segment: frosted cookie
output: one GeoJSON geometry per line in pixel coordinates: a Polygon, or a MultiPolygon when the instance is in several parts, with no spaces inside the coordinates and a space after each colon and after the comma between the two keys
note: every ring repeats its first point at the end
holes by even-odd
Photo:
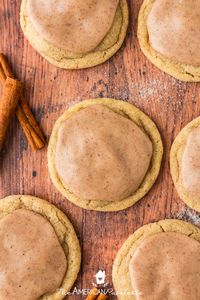
{"type": "Polygon", "coordinates": [[[200,116],[191,122],[183,129],[181,131],[176,138],[172,146],[170,156],[170,165],[172,178],[178,193],[180,197],[187,205],[196,210],[200,212],[200,188],[199,184],[200,180],[200,160],[199,156],[200,146],[200,116]]]}
{"type": "Polygon", "coordinates": [[[80,267],[81,256],[79,243],[75,232],[71,224],[65,215],[59,210],[48,202],[35,197],[17,195],[19,196],[10,196],[0,200],[0,295],[0,299],[13,300],[13,299],[28,300],[42,299],[49,300],[59,300],[64,299],[65,295],[70,291],[77,277],[80,267]]]}
{"type": "Polygon", "coordinates": [[[178,1],[170,0],[144,0],[140,10],[138,24],[138,36],[140,45],[142,50],[149,60],[160,69],[178,79],[185,81],[200,81],[200,31],[199,33],[200,19],[199,10],[200,4],[200,0],[182,0],[178,1]]]}
{"type": "Polygon", "coordinates": [[[159,173],[163,152],[162,142],[158,131],[154,123],[142,112],[134,106],[125,102],[112,99],[92,99],[80,103],[67,110],[57,121],[53,129],[48,148],[48,162],[50,175],[56,187],[68,200],[81,207],[87,209],[103,211],[116,211],[124,209],[131,206],[144,196],[152,186],[156,179],[159,173]]]}
{"type": "Polygon", "coordinates": [[[146,225],[140,228],[132,235],[128,239],[119,251],[113,265],[113,284],[119,300],[147,300],[152,299],[156,300],[166,299],[175,300],[179,299],[184,300],[195,300],[200,298],[200,228],[185,222],[176,220],[163,220],[158,222],[146,225]]]}
{"type": "Polygon", "coordinates": [[[78,69],[91,67],[103,63],[116,53],[122,45],[126,35],[128,24],[128,6],[126,0],[102,0],[98,1],[94,0],[61,0],[57,1],[51,0],[22,0],[20,18],[22,30],[33,47],[45,58],[51,63],[61,68],[72,69],[78,69]]]}

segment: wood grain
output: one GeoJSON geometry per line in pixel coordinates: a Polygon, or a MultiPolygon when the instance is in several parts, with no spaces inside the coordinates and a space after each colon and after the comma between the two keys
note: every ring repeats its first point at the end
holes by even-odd
{"type": "MultiPolygon", "coordinates": [[[[130,9],[130,22],[129,31],[124,45],[120,51],[109,61],[100,66],[86,70],[73,71],[61,70],[49,64],[32,48],[23,36],[19,23],[20,0],[2,0],[0,7],[0,51],[8,55],[14,71],[18,78],[25,82],[26,86],[25,96],[48,138],[55,121],[60,114],[72,104],[85,99],[99,97],[110,97],[127,101],[134,104],[150,116],[156,123],[162,135],[165,149],[165,154],[160,176],[149,194],[141,201],[132,208],[116,213],[104,213],[85,211],[73,205],[67,201],[56,191],[49,178],[47,167],[47,156],[46,149],[34,153],[28,145],[16,118],[14,118],[10,127],[4,152],[0,162],[0,198],[12,194],[31,194],[49,200],[66,213],[74,224],[82,245],[83,257],[82,269],[76,284],[77,288],[90,288],[95,280],[94,276],[99,269],[106,270],[107,280],[112,287],[111,273],[113,261],[119,248],[131,233],[144,224],[165,218],[181,217],[200,225],[200,215],[185,207],[175,191],[169,171],[169,151],[174,138],[183,126],[200,114],[200,84],[194,83],[182,83],[163,73],[151,64],[141,53],[136,36],[137,18],[141,0],[129,1],[130,9]]],[[[84,296],[69,296],[68,299],[84,299],[84,296]]]]}

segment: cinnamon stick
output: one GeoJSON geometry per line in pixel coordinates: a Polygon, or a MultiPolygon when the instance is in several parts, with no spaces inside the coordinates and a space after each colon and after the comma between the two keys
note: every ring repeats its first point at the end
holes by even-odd
{"type": "MultiPolygon", "coordinates": [[[[29,124],[27,122],[26,116],[25,116],[23,111],[20,105],[18,104],[16,111],[16,114],[22,128],[27,139],[33,150],[37,150],[37,147],[35,142],[32,136],[31,129],[29,126],[29,124]]],[[[39,146],[39,149],[43,147],[43,145],[42,143],[40,148],[39,146]]]]}
{"type": "Polygon", "coordinates": [[[3,71],[5,75],[5,77],[9,77],[13,78],[14,77],[10,67],[7,59],[3,53],[0,53],[0,61],[3,71]]]}
{"type": "Polygon", "coordinates": [[[1,63],[0,66],[0,80],[2,84],[4,84],[6,79],[6,77],[3,70],[1,66],[1,63]]]}
{"type": "Polygon", "coordinates": [[[15,112],[16,107],[17,105],[22,91],[23,85],[21,82],[16,80],[9,77],[8,76],[5,82],[3,93],[0,102],[0,150],[1,152],[2,148],[7,130],[10,122],[11,118],[15,112]]]}
{"type": "MultiPolygon", "coordinates": [[[[22,93],[21,94],[20,99],[16,110],[16,114],[22,128],[25,134],[27,139],[33,150],[35,150],[43,148],[46,142],[45,138],[32,113],[31,112],[29,107],[22,93]]],[[[4,83],[6,79],[6,77],[14,77],[8,62],[7,59],[4,54],[0,53],[0,79],[2,83],[4,83]]]]}
{"type": "Polygon", "coordinates": [[[99,292],[97,288],[93,288],[88,295],[86,299],[87,300],[93,300],[97,299],[97,298],[99,294],[99,292]]]}
{"type": "Polygon", "coordinates": [[[108,296],[106,294],[100,293],[98,297],[97,296],[97,300],[104,300],[108,299],[108,296]]]}
{"type": "Polygon", "coordinates": [[[24,113],[26,116],[32,128],[34,128],[34,130],[36,133],[40,138],[43,142],[45,145],[46,141],[45,138],[36,121],[32,114],[28,105],[23,95],[20,98],[20,104],[24,113]]]}

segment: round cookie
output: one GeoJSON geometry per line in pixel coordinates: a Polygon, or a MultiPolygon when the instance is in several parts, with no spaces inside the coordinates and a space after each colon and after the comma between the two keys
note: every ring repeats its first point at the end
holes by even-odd
{"type": "Polygon", "coordinates": [[[177,220],[173,220],[167,219],[169,220],[163,220],[153,223],[144,226],[138,229],[135,233],[131,235],[123,245],[119,251],[114,262],[112,274],[113,283],[114,285],[115,291],[118,295],[117,296],[119,300],[133,300],[137,299],[134,294],[129,273],[129,265],[134,254],[136,250],[141,244],[144,240],[144,239],[159,233],[166,232],[174,232],[183,234],[191,238],[200,242],[200,229],[192,224],[183,221],[177,220]]]}
{"type": "Polygon", "coordinates": [[[79,69],[91,67],[98,65],[104,62],[114,55],[120,48],[125,38],[128,26],[128,22],[129,16],[127,0],[120,0],[116,13],[113,24],[110,30],[103,40],[96,49],[92,51],[85,54],[81,54],[73,53],[64,49],[55,46],[44,39],[38,34],[26,13],[26,8],[27,0],[22,0],[20,16],[20,21],[23,32],[26,37],[34,48],[47,60],[52,64],[58,67],[66,69],[79,69]]]}
{"type": "Polygon", "coordinates": [[[61,286],[58,290],[51,294],[47,294],[40,298],[46,300],[60,300],[65,297],[72,287],[77,277],[80,268],[81,256],[80,247],[78,239],[72,225],[66,216],[58,209],[47,201],[32,196],[15,195],[4,198],[0,202],[0,220],[9,214],[19,209],[26,209],[34,212],[39,214],[49,221],[49,222],[54,229],[60,243],[66,255],[67,261],[67,271],[64,277],[63,282],[61,286]]]}
{"type": "Polygon", "coordinates": [[[106,211],[117,211],[125,209],[131,206],[141,199],[150,189],[154,183],[159,173],[163,152],[163,148],[160,135],[154,123],[141,111],[131,104],[126,102],[112,99],[102,98],[104,99],[93,99],[84,101],[68,109],[57,121],[53,129],[49,143],[48,150],[48,163],[50,175],[53,182],[57,189],[70,201],[78,206],[89,210],[106,211]],[[111,201],[85,200],[80,198],[73,194],[63,181],[58,174],[55,164],[55,155],[58,136],[58,131],[63,122],[81,110],[95,104],[102,104],[104,105],[114,112],[119,114],[133,121],[138,127],[144,131],[151,141],[153,149],[153,152],[151,162],[145,177],[138,189],[130,196],[124,199],[116,201],[111,201]]]}
{"type": "MultiPolygon", "coordinates": [[[[200,128],[200,117],[198,117],[185,126],[177,136],[175,139],[171,148],[170,155],[170,166],[172,178],[177,191],[180,197],[187,205],[193,209],[200,212],[200,195],[199,197],[190,193],[186,188],[183,183],[182,172],[182,160],[185,148],[187,143],[188,137],[193,130],[197,128],[200,128]]],[[[197,166],[198,168],[198,162],[194,162],[197,166]]],[[[194,149],[195,144],[192,148],[194,149]]],[[[191,177],[187,179],[191,179],[191,177]]]]}
{"type": "MultiPolygon", "coordinates": [[[[150,38],[147,23],[148,17],[154,5],[157,0],[144,0],[139,13],[138,24],[138,31],[137,33],[139,41],[140,46],[143,52],[148,59],[157,67],[168,74],[180,80],[185,81],[192,82],[196,82],[200,81],[200,65],[193,65],[188,63],[176,61],[177,60],[168,57],[155,50],[152,46],[150,42],[150,38]]],[[[173,19],[169,15],[167,20],[168,9],[164,9],[165,19],[162,18],[164,23],[169,19],[173,19]]],[[[185,4],[178,3],[174,2],[174,5],[180,5],[184,6],[185,4]]],[[[197,12],[195,17],[198,17],[197,12]]],[[[180,22],[180,27],[181,29],[181,20],[180,22]]],[[[169,42],[168,45],[173,44],[169,42]]],[[[193,58],[194,56],[192,53],[191,55],[193,58]]],[[[195,12],[199,11],[195,9],[195,12]]],[[[174,17],[173,20],[177,20],[174,17]]],[[[160,44],[161,37],[159,41],[160,44]]],[[[189,20],[189,18],[185,21],[189,20]]],[[[170,36],[168,33],[168,37],[170,36]]],[[[157,16],[158,18],[158,11],[157,16]]],[[[183,49],[183,47],[180,48],[183,49]]],[[[164,33],[164,28],[163,31],[164,33]]]]}

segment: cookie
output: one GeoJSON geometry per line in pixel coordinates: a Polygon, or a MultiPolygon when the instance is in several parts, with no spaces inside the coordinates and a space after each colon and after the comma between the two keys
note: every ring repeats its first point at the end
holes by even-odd
{"type": "Polygon", "coordinates": [[[185,126],[180,132],[175,139],[171,148],[170,155],[170,166],[172,178],[177,191],[181,199],[190,207],[195,210],[200,212],[199,180],[200,176],[200,169],[198,161],[199,159],[199,148],[200,118],[198,117],[185,126]]]}
{"type": "MultiPolygon", "coordinates": [[[[91,50],[86,53],[78,53],[59,47],[55,44],[49,41],[39,34],[31,21],[29,16],[27,13],[27,6],[28,0],[23,0],[21,5],[20,20],[21,26],[24,34],[34,48],[46,59],[52,64],[58,67],[66,69],[79,69],[91,67],[95,66],[104,62],[114,55],[120,48],[125,38],[127,30],[128,24],[128,5],[126,0],[120,0],[114,18],[114,20],[109,31],[100,43],[95,49],[91,50]]],[[[93,28],[93,26],[89,26],[87,22],[84,28],[93,28]]],[[[81,10],[74,15],[81,15],[81,10]]],[[[80,38],[81,32],[76,42],[78,43],[80,38]]],[[[42,4],[46,7],[46,1],[42,4]]],[[[58,11],[60,14],[59,6],[58,11]]],[[[52,5],[55,3],[53,1],[52,5]]],[[[71,15],[69,10],[69,15],[71,15]]],[[[102,19],[102,24],[104,23],[102,19]]],[[[69,24],[68,29],[70,29],[69,24]]],[[[95,39],[93,38],[91,41],[95,39]]]]}
{"type": "Polygon", "coordinates": [[[50,175],[53,182],[57,189],[69,200],[78,206],[89,210],[108,211],[118,211],[130,207],[142,198],[150,189],[154,183],[159,173],[163,152],[162,142],[158,131],[154,123],[142,112],[131,104],[122,101],[106,99],[93,99],[82,102],[68,109],[57,121],[53,129],[49,143],[48,150],[48,163],[50,175]],[[140,140],[133,138],[140,134],[140,140]],[[61,151],[59,145],[64,145],[61,151]],[[117,125],[118,119],[121,123],[117,125]],[[142,164],[144,169],[140,170],[142,164]],[[127,180],[131,177],[131,181],[127,180]]]}
{"type": "Polygon", "coordinates": [[[167,0],[145,0],[141,7],[138,20],[138,37],[141,49],[147,58],[157,67],[168,74],[182,81],[200,81],[200,65],[199,46],[200,38],[199,31],[200,19],[198,13],[200,1],[191,0],[183,0],[179,1],[167,0]]]}
{"type": "MultiPolygon", "coordinates": [[[[45,289],[50,292],[39,298],[41,299],[56,300],[63,299],[72,287],[77,277],[80,267],[81,256],[79,242],[73,227],[70,222],[64,214],[54,206],[46,201],[32,196],[27,196],[18,195],[6,197],[0,201],[0,213],[1,229],[5,222],[9,223],[8,231],[19,230],[21,225],[23,233],[30,232],[30,234],[26,239],[25,235],[20,235],[17,241],[18,245],[15,245],[13,232],[7,242],[13,244],[9,254],[11,255],[16,248],[16,256],[20,254],[19,250],[22,245],[25,250],[23,259],[20,259],[21,263],[18,267],[19,269],[23,262],[25,266],[32,264],[32,269],[28,275],[27,267],[25,270],[26,276],[26,281],[34,274],[33,271],[39,272],[39,264],[37,268],[34,267],[34,258],[37,254],[34,250],[40,251],[41,247],[41,239],[46,240],[44,247],[46,247],[51,244],[47,252],[49,256],[48,259],[49,262],[46,269],[52,274],[54,268],[56,268],[56,272],[55,277],[58,277],[59,270],[64,276],[61,284],[56,290],[51,291],[55,284],[59,282],[60,278],[54,279],[48,290],[48,284],[45,289]],[[36,227],[40,223],[44,225],[37,229],[40,239],[37,244],[35,237],[34,226],[31,226],[35,223],[36,227]],[[14,222],[10,219],[15,217],[16,214],[17,220],[16,224],[12,230],[12,222],[14,222]],[[32,246],[28,246],[29,241],[34,244],[32,246]],[[54,257],[56,253],[60,256],[58,257],[54,257]],[[66,263],[62,261],[65,256],[66,263]],[[44,237],[43,235],[44,229],[46,233],[44,237]],[[53,239],[50,244],[49,239],[53,239]],[[60,260],[56,264],[55,260],[60,260]],[[54,235],[56,236],[57,242],[56,241],[54,235]],[[59,242],[61,246],[58,247],[59,242]]],[[[26,291],[20,289],[20,286],[27,285],[22,282],[18,287],[14,286],[19,294],[26,291]]],[[[39,283],[37,286],[32,286],[33,289],[32,294],[37,295],[37,289],[41,288],[39,283]]],[[[49,274],[44,273],[42,285],[47,279],[52,281],[52,278],[48,279],[49,274]]],[[[47,262],[45,255],[45,248],[43,253],[39,256],[40,260],[44,258],[45,265],[47,262]]],[[[19,276],[12,282],[15,286],[15,282],[21,278],[21,272],[19,276]]],[[[16,263],[13,258],[13,269],[16,263]]],[[[41,276],[42,268],[39,274],[38,272],[38,276],[41,276]]],[[[10,248],[7,243],[5,247],[10,248]]],[[[34,285],[34,281],[32,280],[31,284],[34,285]]],[[[5,228],[2,234],[5,234],[5,228]]],[[[39,259],[37,259],[37,263],[39,263],[39,259]]],[[[1,268],[3,268],[3,264],[1,264],[1,268]]]]}
{"type": "MultiPolygon", "coordinates": [[[[168,293],[173,285],[173,280],[168,283],[169,277],[165,274],[169,268],[174,268],[173,261],[175,264],[181,262],[179,259],[173,260],[174,250],[173,245],[169,243],[169,238],[171,236],[180,242],[179,247],[182,243],[191,244],[186,241],[188,240],[195,244],[196,252],[198,258],[200,247],[200,229],[193,225],[183,221],[182,220],[167,220],[163,220],[143,226],[128,238],[119,251],[114,262],[112,275],[115,291],[119,300],[149,299],[147,294],[145,294],[150,282],[152,287],[150,291],[152,298],[161,299],[156,297],[162,293],[168,293]],[[167,266],[163,275],[163,282],[161,282],[159,272],[167,262],[167,266]],[[170,247],[170,252],[165,256],[165,260],[161,259],[160,258],[161,253],[167,251],[168,247],[170,247]],[[155,254],[157,247],[155,246],[158,241],[158,237],[160,240],[158,246],[161,249],[159,253],[155,254]],[[151,266],[151,276],[147,276],[149,271],[149,266],[151,266]],[[152,252],[147,250],[153,245],[152,252]],[[144,260],[141,261],[141,255],[144,254],[144,260]],[[146,251],[150,257],[145,256],[146,251]],[[150,280],[152,275],[154,280],[150,280]],[[167,287],[165,290],[165,285],[167,282],[167,287]],[[141,268],[143,274],[141,276],[141,268]],[[131,271],[133,276],[131,279],[131,271]],[[163,237],[166,238],[164,242],[163,237]],[[158,259],[156,262],[156,256],[158,259]],[[177,239],[175,237],[177,234],[177,239]]],[[[169,299],[185,299],[184,289],[179,288],[178,293],[183,292],[184,297],[178,298],[174,297],[169,299]]],[[[169,269],[171,270],[169,274],[174,275],[174,280],[176,283],[179,278],[175,278],[175,269],[169,269]]],[[[190,272],[190,276],[197,276],[197,273],[190,272]]],[[[186,249],[182,248],[177,249],[177,253],[186,249]]],[[[193,258],[187,252],[187,259],[193,258]]],[[[174,286],[173,293],[177,292],[174,286]]],[[[193,297],[194,293],[187,295],[193,297]]],[[[195,277],[195,280],[199,281],[199,279],[195,277]]],[[[167,294],[162,294],[163,298],[167,294]]],[[[197,258],[196,265],[198,265],[198,260],[197,258]]],[[[191,298],[192,299],[196,299],[199,297],[191,298]]]]}

